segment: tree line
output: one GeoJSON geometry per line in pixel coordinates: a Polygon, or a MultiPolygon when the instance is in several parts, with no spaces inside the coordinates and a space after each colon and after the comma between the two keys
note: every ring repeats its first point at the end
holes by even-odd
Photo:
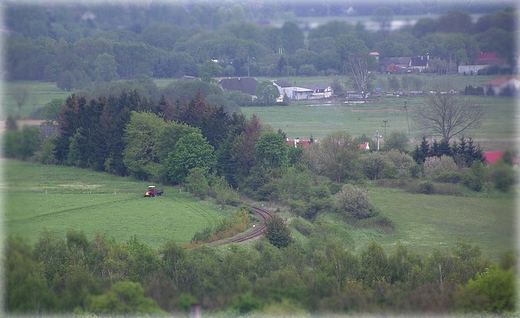
{"type": "Polygon", "coordinates": [[[461,184],[474,191],[490,191],[495,188],[507,192],[515,182],[511,159],[490,167],[485,167],[482,151],[471,138],[462,137],[450,144],[447,139],[435,140],[430,144],[426,138],[411,151],[407,134],[393,130],[386,139],[381,151],[376,151],[373,140],[364,135],[355,137],[345,131],[333,131],[316,143],[311,143],[308,148],[287,146],[284,132],[263,124],[254,114],[250,119],[238,113],[228,114],[223,107],[208,102],[201,92],[183,102],[162,97],[158,103],[141,98],[137,91],[123,92],[119,95],[101,96],[91,99],[73,93],[64,103],[55,101],[44,107],[51,115],[46,127],[56,127],[57,133],[43,140],[38,128],[25,127],[19,132],[12,118],[7,121],[10,125],[4,137],[4,154],[10,158],[37,160],[42,163],[74,166],[171,185],[181,185],[202,199],[209,195],[226,204],[237,204],[237,190],[260,200],[277,201],[289,207],[292,212],[311,220],[321,211],[336,210],[354,221],[378,216],[369,205],[364,212],[350,210],[338,203],[336,196],[341,196],[343,183],[356,183],[362,187],[363,180],[407,180],[407,189],[422,189],[427,193],[435,193],[430,182],[440,183],[434,187],[445,193],[462,194],[461,184]],[[361,150],[358,144],[370,142],[372,151],[361,150]]]}
{"type": "Polygon", "coordinates": [[[318,226],[310,232],[301,231],[308,237],[308,243],[293,242],[285,247],[277,248],[263,239],[252,244],[251,248],[233,244],[221,250],[203,246],[189,249],[171,240],[155,250],[134,237],[125,242],[116,242],[111,238],[98,234],[90,240],[82,231],[69,230],[64,239],[44,230],[35,244],[31,245],[20,238],[8,237],[4,246],[5,284],[5,308],[8,313],[42,315],[67,313],[97,315],[143,315],[188,314],[191,304],[200,303],[204,312],[210,314],[224,313],[228,318],[247,314],[278,315],[285,313],[308,315],[313,313],[354,314],[368,313],[423,314],[472,314],[476,313],[507,314],[515,311],[515,259],[512,254],[505,254],[496,264],[483,256],[477,246],[461,240],[454,248],[436,248],[429,254],[419,254],[401,244],[388,253],[376,241],[372,241],[356,254],[330,229],[318,226]]]}
{"type": "MultiPolygon", "coordinates": [[[[349,58],[361,52],[378,51],[381,58],[399,56],[430,56],[433,71],[471,62],[480,52],[494,52],[514,65],[514,33],[517,29],[515,24],[517,11],[513,8],[506,8],[484,15],[474,23],[467,12],[453,10],[436,18],[420,18],[415,25],[405,27],[395,31],[367,31],[362,24],[352,25],[348,22],[332,21],[305,32],[296,22],[287,21],[281,27],[257,25],[236,16],[217,28],[203,29],[182,22],[194,14],[210,14],[207,9],[186,12],[187,16],[160,22],[150,18],[148,23],[137,29],[126,20],[126,28],[118,29],[100,23],[107,15],[100,12],[96,15],[96,23],[86,18],[80,22],[59,21],[76,9],[67,6],[59,7],[60,15],[47,13],[43,7],[11,4],[6,10],[7,24],[12,32],[6,39],[6,79],[11,80],[40,80],[57,82],[58,87],[68,91],[87,87],[94,82],[106,82],[121,79],[134,79],[144,75],[156,78],[178,78],[184,75],[205,77],[232,76],[301,76],[351,74],[349,58]],[[64,32],[52,29],[60,26],[77,29],[80,35],[76,37],[67,37],[64,32]]],[[[179,9],[175,16],[187,10],[173,6],[163,9],[168,13],[179,9]]],[[[110,20],[123,18],[113,6],[105,11],[116,10],[110,20]]],[[[369,70],[378,70],[375,60],[368,64],[369,70]]],[[[354,89],[363,90],[354,83],[354,89]]],[[[241,16],[238,9],[233,15],[241,16]]]]}

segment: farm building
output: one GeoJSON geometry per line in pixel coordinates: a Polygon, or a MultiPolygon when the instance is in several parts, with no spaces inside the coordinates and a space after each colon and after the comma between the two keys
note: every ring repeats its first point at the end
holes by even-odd
{"type": "Polygon", "coordinates": [[[254,78],[248,77],[243,78],[239,77],[233,78],[225,78],[221,79],[218,83],[219,87],[225,91],[237,91],[254,96],[256,95],[256,90],[258,85],[258,81],[254,78]]]}
{"type": "Polygon", "coordinates": [[[315,142],[315,140],[303,140],[297,137],[296,139],[292,140],[291,141],[288,137],[286,140],[286,145],[289,146],[294,146],[295,148],[299,146],[297,145],[301,145],[303,148],[307,148],[309,147],[311,143],[315,142]]]}
{"type": "Polygon", "coordinates": [[[482,85],[484,89],[484,95],[500,95],[508,91],[513,94],[520,90],[520,76],[501,76],[483,84],[482,85]]]}
{"type": "Polygon", "coordinates": [[[505,60],[497,57],[496,53],[490,52],[483,52],[476,57],[470,65],[458,65],[458,74],[465,75],[476,75],[478,71],[487,67],[495,65],[501,65],[505,64],[505,60]]]}
{"type": "Polygon", "coordinates": [[[420,72],[429,67],[429,55],[424,56],[404,57],[392,57],[383,59],[380,63],[380,65],[382,72],[387,74],[410,73],[416,73],[420,72]]]}
{"type": "Polygon", "coordinates": [[[330,85],[307,85],[300,87],[293,85],[287,81],[283,80],[273,80],[272,82],[277,88],[280,94],[279,101],[283,101],[283,96],[286,95],[289,99],[294,100],[307,100],[329,98],[332,96],[332,89],[330,85]]]}

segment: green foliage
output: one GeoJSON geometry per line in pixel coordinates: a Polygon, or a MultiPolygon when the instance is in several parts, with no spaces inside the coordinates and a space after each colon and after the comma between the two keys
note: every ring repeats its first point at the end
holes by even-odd
{"type": "Polygon", "coordinates": [[[272,105],[276,103],[276,100],[280,95],[279,91],[273,83],[269,81],[263,81],[258,84],[257,88],[256,93],[255,93],[258,98],[258,102],[264,105],[272,105]]]}
{"type": "Polygon", "coordinates": [[[275,215],[266,221],[266,229],[264,234],[265,236],[271,244],[279,248],[288,247],[293,241],[290,230],[286,225],[284,221],[281,217],[275,215]]]}
{"type": "Polygon", "coordinates": [[[419,188],[420,193],[427,194],[432,194],[435,192],[435,188],[433,182],[429,181],[425,181],[425,182],[420,183],[419,188]]]}
{"type": "Polygon", "coordinates": [[[363,171],[366,177],[372,180],[375,180],[383,177],[383,171],[388,167],[393,164],[385,155],[380,152],[371,152],[362,155],[360,159],[363,167],[363,171]]]}
{"type": "Polygon", "coordinates": [[[19,237],[15,237],[9,236],[5,242],[5,246],[2,250],[4,259],[3,262],[5,273],[4,279],[5,295],[5,310],[8,312],[27,315],[28,314],[42,314],[54,308],[56,303],[56,299],[51,290],[49,290],[44,268],[46,264],[41,262],[36,262],[33,260],[31,248],[28,243],[19,237]]]}
{"type": "Polygon", "coordinates": [[[158,153],[159,149],[156,146],[156,140],[166,125],[164,121],[156,115],[151,113],[146,112],[140,113],[136,112],[132,112],[130,121],[126,127],[124,136],[125,148],[123,154],[123,161],[131,175],[137,179],[144,180],[151,179],[156,181],[159,176],[158,153]]]}
{"type": "Polygon", "coordinates": [[[216,196],[216,200],[218,204],[225,205],[237,206],[241,203],[239,193],[232,188],[227,182],[224,177],[220,177],[217,181],[213,186],[214,191],[216,196]]]}
{"type": "Polygon", "coordinates": [[[127,281],[115,283],[107,293],[97,296],[91,296],[88,301],[87,311],[97,314],[124,315],[146,314],[151,315],[164,313],[153,299],[144,296],[144,290],[141,284],[127,281]]]}
{"type": "Polygon", "coordinates": [[[456,293],[457,304],[460,309],[466,312],[484,312],[498,314],[508,314],[514,312],[516,308],[516,289],[515,284],[516,280],[514,271],[513,269],[505,270],[495,266],[491,266],[482,273],[479,273],[475,279],[471,279],[467,284],[460,286],[456,293]]]}
{"type": "Polygon", "coordinates": [[[398,150],[402,152],[407,152],[408,150],[409,140],[407,134],[403,131],[401,131],[393,130],[390,134],[385,140],[383,146],[382,150],[390,150],[394,149],[398,150]]]}
{"type": "Polygon", "coordinates": [[[345,184],[340,192],[335,195],[336,204],[336,208],[338,212],[346,217],[351,216],[357,219],[363,219],[368,218],[372,215],[373,211],[373,206],[368,193],[367,189],[359,187],[349,184],[345,184]]]}
{"type": "Polygon", "coordinates": [[[210,83],[214,81],[216,81],[212,79],[221,75],[223,71],[222,67],[212,61],[207,61],[200,67],[199,71],[203,82],[210,83]]]}
{"type": "Polygon", "coordinates": [[[297,166],[288,168],[287,172],[283,175],[282,179],[278,183],[277,190],[277,194],[279,199],[285,202],[289,202],[292,200],[305,200],[309,195],[311,190],[312,184],[312,175],[309,169],[302,165],[297,166]]]}
{"type": "Polygon", "coordinates": [[[511,166],[505,163],[498,162],[490,167],[489,175],[491,180],[494,184],[495,188],[503,192],[508,192],[511,187],[516,181],[515,172],[511,166]]]}
{"type": "Polygon", "coordinates": [[[440,157],[427,157],[424,163],[424,173],[427,178],[431,180],[437,178],[441,174],[447,172],[455,173],[458,172],[458,168],[454,161],[452,157],[449,157],[444,155],[440,157]]]}
{"type": "Polygon", "coordinates": [[[44,139],[42,143],[40,152],[38,157],[38,161],[43,164],[54,164],[56,163],[55,154],[55,143],[57,138],[56,136],[52,136],[44,139]]]}
{"type": "Polygon", "coordinates": [[[215,166],[216,162],[213,148],[203,136],[199,133],[191,133],[180,138],[176,145],[175,152],[170,152],[165,163],[168,179],[172,183],[176,183],[180,184],[184,183],[189,171],[194,168],[200,168],[207,172],[215,166]]]}
{"type": "Polygon", "coordinates": [[[106,53],[104,53],[97,56],[94,62],[95,69],[94,70],[94,75],[96,80],[104,82],[109,82],[117,78],[117,68],[116,61],[113,55],[106,53]]]}
{"type": "Polygon", "coordinates": [[[312,145],[305,154],[304,161],[311,171],[329,178],[333,181],[340,183],[346,180],[357,180],[360,176],[360,164],[358,160],[360,153],[358,146],[350,134],[345,131],[337,131],[329,133],[321,142],[312,145]]]}
{"type": "Polygon", "coordinates": [[[287,147],[284,140],[283,136],[277,133],[271,132],[263,132],[260,136],[258,140],[255,144],[256,160],[257,164],[264,166],[269,169],[273,169],[282,168],[287,165],[287,147]]]}
{"type": "Polygon", "coordinates": [[[39,150],[42,142],[39,128],[37,127],[24,126],[21,131],[17,131],[9,130],[4,133],[3,140],[4,138],[3,154],[8,158],[19,158],[23,160],[33,157],[35,153],[39,150]]]}
{"type": "Polygon", "coordinates": [[[205,198],[210,188],[206,175],[207,172],[204,168],[197,167],[190,170],[185,180],[183,185],[186,189],[186,190],[195,195],[201,199],[205,198]]]}
{"type": "Polygon", "coordinates": [[[389,265],[388,258],[385,252],[379,243],[372,239],[365,249],[361,252],[360,257],[361,272],[363,281],[370,286],[374,286],[378,282],[387,280],[388,270],[389,265]]]}

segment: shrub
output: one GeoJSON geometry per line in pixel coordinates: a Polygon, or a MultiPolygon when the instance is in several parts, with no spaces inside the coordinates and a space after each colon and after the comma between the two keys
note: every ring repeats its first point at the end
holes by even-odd
{"type": "Polygon", "coordinates": [[[486,173],[484,164],[479,161],[474,161],[471,167],[471,172],[463,176],[462,183],[470,189],[478,192],[482,190],[484,184],[485,174],[486,173]]]}
{"type": "Polygon", "coordinates": [[[388,218],[384,216],[380,215],[379,215],[366,219],[360,220],[356,223],[356,227],[361,228],[370,228],[374,229],[379,230],[387,234],[391,233],[395,231],[395,226],[393,222],[388,218]]]}
{"type": "MultiPolygon", "coordinates": [[[[396,176],[399,178],[405,178],[411,176],[413,177],[411,169],[413,168],[417,169],[419,168],[411,156],[396,149],[393,149],[383,154],[393,163],[393,165],[396,167],[398,175],[396,176]]],[[[415,176],[418,177],[418,171],[415,176]]]]}
{"type": "Polygon", "coordinates": [[[289,201],[288,204],[292,212],[293,212],[300,216],[305,217],[306,215],[306,205],[304,201],[300,200],[291,200],[293,201],[289,201]]]}
{"type": "Polygon", "coordinates": [[[509,164],[499,162],[491,166],[490,175],[491,180],[494,184],[495,188],[503,192],[507,192],[510,188],[515,182],[515,174],[513,169],[509,164]]]}
{"type": "Polygon", "coordinates": [[[424,164],[424,173],[427,179],[433,179],[437,176],[443,172],[458,172],[458,168],[452,157],[447,156],[443,155],[440,157],[427,157],[424,164]]]}
{"type": "Polygon", "coordinates": [[[297,218],[292,221],[292,223],[293,227],[300,233],[306,237],[311,235],[312,231],[312,225],[306,221],[300,218],[297,218]]]}
{"type": "Polygon", "coordinates": [[[409,141],[408,137],[406,133],[401,131],[392,131],[388,137],[386,139],[383,145],[383,150],[391,150],[406,151],[408,147],[409,141]]]}
{"type": "Polygon", "coordinates": [[[453,172],[446,171],[442,171],[434,177],[434,180],[438,182],[445,183],[451,183],[455,184],[460,182],[462,177],[461,176],[460,174],[453,172]]]}
{"type": "Polygon", "coordinates": [[[434,194],[442,195],[461,196],[464,194],[461,186],[455,184],[445,183],[439,183],[434,185],[434,194]]]}
{"type": "Polygon", "coordinates": [[[433,194],[434,192],[434,184],[432,183],[433,182],[427,181],[420,184],[419,192],[425,194],[433,194]]]}
{"type": "Polygon", "coordinates": [[[210,189],[208,181],[206,177],[206,170],[199,167],[197,167],[190,170],[184,182],[184,186],[187,191],[203,200],[208,193],[209,189],[210,189]]]}
{"type": "Polygon", "coordinates": [[[395,166],[391,165],[390,166],[386,166],[383,170],[381,176],[382,178],[391,179],[397,179],[399,175],[398,169],[395,166]]]}
{"type": "Polygon", "coordinates": [[[414,162],[414,164],[409,167],[409,172],[411,177],[415,179],[419,178],[419,177],[421,173],[421,166],[418,164],[414,162]]]}
{"type": "Polygon", "coordinates": [[[393,164],[390,160],[380,152],[374,152],[365,154],[361,158],[361,160],[363,171],[366,177],[372,180],[375,180],[381,178],[384,169],[393,164]]]}
{"type": "Polygon", "coordinates": [[[368,190],[364,188],[354,186],[350,184],[345,184],[340,192],[336,196],[336,207],[339,212],[345,214],[345,216],[351,215],[357,219],[364,219],[369,217],[372,215],[373,209],[371,201],[369,195],[368,190]]]}
{"type": "Polygon", "coordinates": [[[240,202],[239,194],[235,190],[231,188],[227,182],[224,177],[220,177],[214,186],[214,190],[217,203],[223,205],[239,206],[240,202]]]}
{"type": "Polygon", "coordinates": [[[285,224],[284,220],[279,216],[275,215],[268,219],[265,224],[266,224],[265,236],[269,241],[273,245],[279,248],[286,247],[292,243],[293,241],[290,230],[285,224]]]}

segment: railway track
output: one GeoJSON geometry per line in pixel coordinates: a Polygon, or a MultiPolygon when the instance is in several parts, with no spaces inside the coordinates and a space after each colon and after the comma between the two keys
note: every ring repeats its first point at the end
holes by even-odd
{"type": "Polygon", "coordinates": [[[207,246],[214,247],[234,243],[239,243],[248,241],[262,236],[266,227],[265,223],[269,218],[273,216],[273,213],[265,209],[259,207],[253,206],[249,206],[253,208],[255,213],[259,217],[259,222],[252,231],[246,234],[234,236],[234,237],[224,239],[214,242],[207,244],[207,246]]]}

